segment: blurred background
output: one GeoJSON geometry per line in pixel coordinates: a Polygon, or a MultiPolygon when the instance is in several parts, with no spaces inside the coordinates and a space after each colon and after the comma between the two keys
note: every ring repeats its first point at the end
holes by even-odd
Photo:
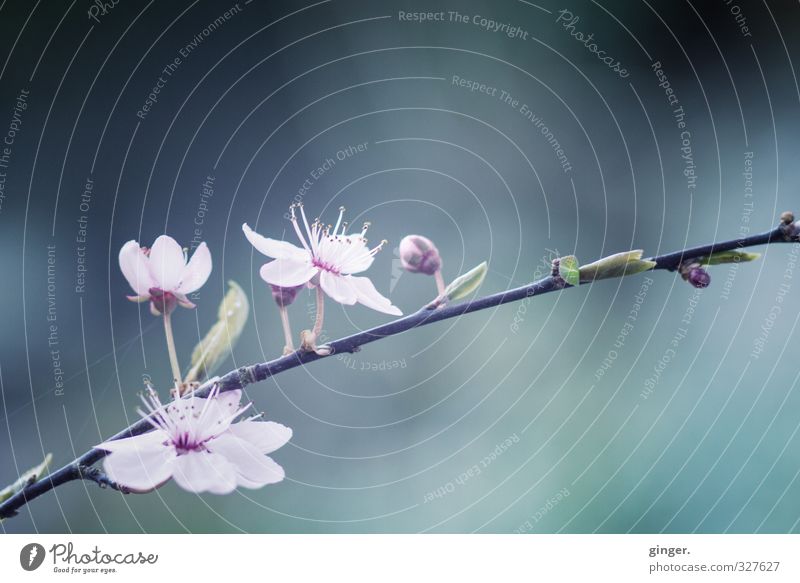
{"type": "MultiPolygon", "coordinates": [[[[178,353],[185,368],[194,345],[212,324],[229,279],[240,283],[252,301],[251,319],[222,371],[279,356],[283,345],[278,312],[257,270],[264,261],[241,235],[243,221],[271,237],[294,239],[285,214],[294,199],[329,223],[344,205],[353,224],[371,220],[371,240],[390,240],[368,273],[378,289],[408,314],[436,295],[433,279],[400,271],[396,248],[403,235],[417,232],[433,239],[442,253],[446,280],[487,259],[490,271],[478,294],[495,292],[542,277],[555,256],[575,253],[583,262],[632,248],[651,255],[773,228],[782,210],[797,210],[800,93],[796,72],[800,10],[790,2],[530,2],[319,1],[34,3],[6,0],[0,7],[0,477],[5,485],[51,452],[60,466],[137,418],[138,395],[148,378],[166,395],[170,374],[161,321],[124,298],[130,291],[116,264],[120,245],[133,238],[147,246],[165,231],[188,248],[206,240],[214,258],[213,274],[196,298],[197,309],[175,312],[178,353]]],[[[272,456],[287,470],[282,484],[222,496],[189,494],[171,482],[150,495],[126,496],[75,481],[43,496],[0,525],[4,532],[783,532],[800,531],[800,396],[797,365],[800,249],[773,244],[756,263],[711,268],[712,285],[701,292],[666,271],[608,281],[454,319],[369,345],[355,355],[329,358],[250,387],[246,394],[267,417],[294,428],[294,439],[272,456]]],[[[330,339],[385,322],[389,317],[363,307],[329,304],[323,333],[330,339]]],[[[304,291],[289,311],[296,332],[313,324],[313,296],[304,291]]]]}

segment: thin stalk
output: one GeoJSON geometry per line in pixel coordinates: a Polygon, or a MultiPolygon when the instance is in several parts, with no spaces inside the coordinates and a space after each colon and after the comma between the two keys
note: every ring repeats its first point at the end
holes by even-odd
{"type": "Polygon", "coordinates": [[[434,276],[439,296],[443,296],[445,289],[445,283],[440,269],[434,273],[434,276]]]}
{"type": "Polygon", "coordinates": [[[171,313],[164,311],[164,323],[165,333],[172,372],[176,388],[180,388],[181,378],[180,368],[176,351],[171,321],[171,313]]]}
{"type": "Polygon", "coordinates": [[[324,319],[324,292],[319,284],[316,288],[316,313],[314,326],[312,332],[315,342],[322,330],[324,319]]]}
{"type": "Polygon", "coordinates": [[[289,319],[287,306],[280,306],[279,309],[285,340],[284,354],[288,354],[294,351],[293,339],[289,319]]]}

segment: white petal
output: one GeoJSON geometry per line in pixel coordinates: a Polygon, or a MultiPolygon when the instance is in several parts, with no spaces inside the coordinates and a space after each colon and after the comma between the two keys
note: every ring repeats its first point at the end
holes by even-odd
{"type": "Polygon", "coordinates": [[[370,267],[374,261],[375,257],[370,253],[365,239],[360,235],[351,235],[347,237],[351,242],[344,248],[350,248],[350,251],[339,264],[341,272],[345,274],[354,274],[364,271],[370,267]]]}
{"type": "Polygon", "coordinates": [[[304,249],[287,242],[264,237],[254,231],[246,223],[242,225],[243,232],[248,240],[258,251],[267,256],[276,259],[291,259],[302,260],[308,256],[308,252],[304,249]]]}
{"type": "Polygon", "coordinates": [[[216,402],[232,413],[238,408],[241,400],[242,391],[239,389],[218,393],[215,399],[216,402]]]}
{"type": "Polygon", "coordinates": [[[212,269],[212,261],[210,252],[205,242],[203,242],[197,247],[185,268],[183,270],[180,283],[176,291],[185,294],[191,293],[197,290],[207,281],[212,269]]]}
{"type": "Polygon", "coordinates": [[[287,443],[291,438],[293,434],[292,429],[276,422],[242,421],[231,425],[228,431],[233,435],[252,444],[263,454],[268,454],[278,449],[287,443]]]}
{"type": "Polygon", "coordinates": [[[144,296],[149,300],[149,289],[155,287],[149,271],[147,258],[137,242],[132,240],[124,244],[119,253],[119,262],[122,273],[137,296],[144,296]]]}
{"type": "Polygon", "coordinates": [[[208,442],[207,446],[209,450],[223,456],[236,468],[237,476],[243,478],[240,483],[248,487],[258,487],[269,484],[280,482],[286,476],[283,468],[271,459],[263,454],[253,445],[249,442],[238,438],[229,433],[226,433],[208,442]]]}
{"type": "Polygon", "coordinates": [[[233,465],[223,456],[215,453],[201,451],[187,453],[176,458],[174,464],[173,477],[178,485],[188,491],[198,493],[207,491],[216,494],[228,494],[236,488],[236,471],[233,465]]]}
{"type": "Polygon", "coordinates": [[[102,449],[113,450],[104,460],[103,464],[105,472],[111,480],[135,492],[147,492],[160,486],[171,477],[176,453],[172,445],[166,446],[159,443],[154,444],[153,432],[145,435],[112,442],[107,442],[98,447],[102,449]]]}
{"type": "Polygon", "coordinates": [[[307,261],[296,261],[292,259],[278,259],[263,265],[260,270],[260,274],[263,280],[270,284],[285,287],[291,287],[301,285],[307,283],[319,270],[307,261]]]}
{"type": "Polygon", "coordinates": [[[356,303],[358,295],[354,287],[349,282],[348,277],[343,276],[324,271],[320,273],[320,284],[324,292],[334,300],[340,303],[348,305],[352,305],[356,303]]]}
{"type": "Polygon", "coordinates": [[[349,282],[355,289],[358,296],[358,302],[370,308],[387,314],[401,316],[402,312],[396,307],[392,305],[390,300],[381,295],[367,277],[351,277],[349,282]]]}
{"type": "Polygon", "coordinates": [[[208,399],[196,398],[195,411],[201,411],[203,407],[207,407],[202,421],[202,427],[198,432],[198,440],[203,441],[209,438],[220,434],[227,430],[233,420],[234,415],[238,410],[241,397],[241,390],[233,390],[220,394],[209,402],[208,399]]]}
{"type": "Polygon", "coordinates": [[[182,248],[174,239],[165,235],[157,237],[150,251],[149,260],[150,272],[156,286],[164,291],[174,291],[180,282],[185,265],[185,260],[182,248]]]}
{"type": "Polygon", "coordinates": [[[130,451],[137,451],[150,448],[155,449],[162,446],[164,442],[168,441],[169,437],[164,431],[158,429],[140,435],[116,440],[110,440],[95,446],[95,449],[101,449],[109,452],[130,451]]]}

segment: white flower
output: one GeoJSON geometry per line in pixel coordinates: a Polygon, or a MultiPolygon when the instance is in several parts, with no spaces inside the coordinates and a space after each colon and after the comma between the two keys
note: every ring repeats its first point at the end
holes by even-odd
{"type": "Polygon", "coordinates": [[[173,238],[163,235],[158,237],[150,249],[143,248],[135,241],[131,240],[124,244],[119,254],[119,262],[122,272],[136,295],[127,298],[138,303],[151,300],[151,310],[156,314],[173,311],[176,303],[188,308],[194,308],[194,304],[187,299],[186,295],[199,289],[209,277],[212,267],[211,256],[207,246],[204,242],[199,245],[188,262],[183,250],[173,238]]]}
{"type": "Polygon", "coordinates": [[[291,287],[311,283],[320,286],[326,294],[339,303],[352,305],[357,302],[375,310],[392,315],[402,315],[401,311],[377,291],[368,277],[356,277],[352,275],[367,270],[374,260],[374,256],[384,245],[385,241],[372,249],[368,248],[365,236],[369,224],[365,223],[361,233],[349,235],[345,233],[347,224],[342,222],[344,209],[342,207],[335,226],[323,226],[318,219],[310,226],[301,205],[291,205],[291,222],[303,247],[298,247],[290,243],[264,237],[255,232],[245,223],[242,227],[246,237],[258,251],[275,260],[261,266],[260,275],[268,284],[284,287],[291,287]],[[301,230],[295,212],[295,206],[299,207],[305,230],[305,236],[301,230]]]}
{"type": "Polygon", "coordinates": [[[240,407],[241,390],[230,391],[220,394],[216,385],[207,398],[194,397],[178,398],[163,406],[154,391],[149,392],[148,399],[142,398],[149,412],[139,411],[154,427],[153,431],[133,437],[103,442],[95,447],[110,452],[104,462],[104,470],[110,479],[134,492],[145,492],[155,489],[172,478],[184,489],[192,492],[231,493],[237,486],[256,488],[281,481],[284,477],[284,469],[266,455],[283,446],[292,437],[292,430],[278,423],[257,421],[252,418],[237,422],[232,422],[251,406],[240,407]]]}

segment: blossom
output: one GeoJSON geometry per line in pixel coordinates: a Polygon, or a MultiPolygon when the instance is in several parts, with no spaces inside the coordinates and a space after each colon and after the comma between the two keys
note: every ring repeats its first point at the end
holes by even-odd
{"type": "Polygon", "coordinates": [[[177,398],[166,405],[162,405],[155,391],[150,391],[147,398],[142,397],[148,412],[138,411],[153,427],[153,431],[136,436],[104,442],[94,447],[110,452],[104,461],[104,470],[110,479],[133,492],[147,492],[160,486],[172,478],[184,489],[193,492],[230,493],[237,487],[256,488],[279,482],[285,477],[283,468],[266,455],[276,450],[288,442],[292,435],[292,429],[275,422],[255,421],[256,417],[234,422],[251,404],[240,406],[241,391],[237,390],[219,393],[217,384],[207,398],[195,397],[177,398]]]}
{"type": "Polygon", "coordinates": [[[177,304],[189,308],[196,306],[185,296],[199,289],[209,277],[212,267],[211,256],[207,246],[204,242],[199,245],[188,262],[183,250],[173,238],[163,235],[158,237],[150,249],[142,247],[134,239],[125,243],[119,253],[119,262],[122,273],[136,294],[127,298],[138,303],[151,300],[151,311],[156,315],[171,312],[177,304]]]}
{"type": "Polygon", "coordinates": [[[317,219],[309,226],[302,205],[291,205],[291,222],[302,246],[298,247],[288,242],[267,238],[255,232],[245,223],[242,227],[246,237],[257,250],[274,260],[263,265],[260,270],[260,275],[268,284],[283,287],[292,287],[305,284],[319,285],[325,293],[337,302],[348,305],[359,303],[375,310],[392,315],[402,315],[401,311],[377,291],[369,278],[352,275],[364,271],[370,267],[377,252],[385,245],[386,241],[370,249],[365,235],[370,223],[365,223],[361,232],[356,234],[346,234],[347,224],[342,222],[344,208],[340,208],[340,214],[335,226],[325,226],[317,219]],[[294,210],[299,207],[305,231],[301,229],[294,210]]]}

